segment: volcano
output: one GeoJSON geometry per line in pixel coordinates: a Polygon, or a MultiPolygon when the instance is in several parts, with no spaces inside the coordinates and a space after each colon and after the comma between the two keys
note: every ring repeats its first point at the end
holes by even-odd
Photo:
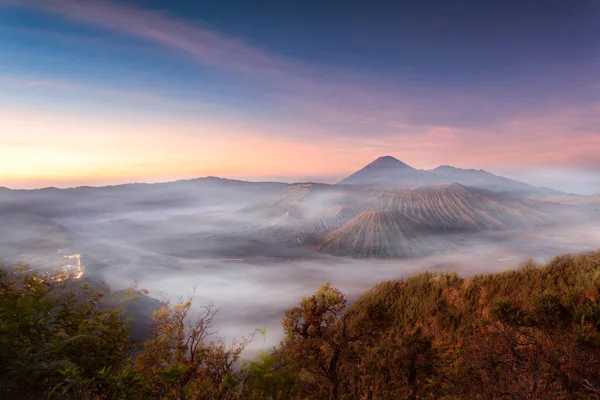
{"type": "Polygon", "coordinates": [[[372,186],[404,188],[410,187],[454,183],[458,183],[465,186],[480,188],[501,192],[508,192],[523,195],[548,194],[560,194],[560,192],[551,189],[537,187],[521,182],[496,175],[481,169],[464,169],[447,165],[443,165],[431,170],[425,170],[417,169],[391,156],[384,156],[378,158],[358,171],[339,182],[340,185],[372,186]]]}
{"type": "Polygon", "coordinates": [[[386,186],[403,187],[416,186],[437,183],[436,175],[428,171],[418,170],[399,160],[391,156],[384,156],[378,158],[358,171],[339,182],[342,185],[367,185],[386,186]]]}
{"type": "Polygon", "coordinates": [[[507,193],[501,193],[451,183],[405,188],[390,188],[335,185],[317,187],[291,186],[279,201],[262,204],[251,211],[264,215],[274,211],[272,222],[265,226],[264,235],[282,239],[281,232],[273,227],[284,227],[290,230],[290,234],[313,250],[328,254],[363,258],[368,257],[380,258],[413,257],[430,254],[443,248],[445,242],[451,245],[453,241],[467,235],[552,225],[565,221],[583,221],[588,214],[584,211],[571,206],[535,200],[507,193]]]}
{"type": "Polygon", "coordinates": [[[338,229],[326,234],[316,248],[317,251],[342,256],[387,258],[404,257],[413,257],[422,255],[426,244],[424,238],[426,234],[426,228],[402,213],[391,211],[364,211],[338,229]]]}

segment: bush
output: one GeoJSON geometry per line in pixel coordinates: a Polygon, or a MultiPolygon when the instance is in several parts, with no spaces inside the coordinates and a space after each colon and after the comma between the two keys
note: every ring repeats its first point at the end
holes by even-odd
{"type": "Polygon", "coordinates": [[[127,323],[119,312],[101,310],[98,304],[102,295],[93,291],[88,284],[75,284],[20,268],[15,270],[0,269],[0,398],[44,398],[50,396],[65,396],[84,390],[91,393],[103,391],[103,381],[97,373],[111,369],[120,369],[125,362],[129,346],[129,335],[127,323]]]}
{"type": "Polygon", "coordinates": [[[212,399],[328,399],[333,400],[394,399],[600,399],[600,252],[583,255],[558,257],[542,268],[529,263],[519,270],[464,279],[452,274],[423,274],[404,280],[382,283],[368,291],[349,307],[342,292],[327,283],[285,312],[282,323],[286,336],[280,346],[252,361],[235,366],[252,335],[231,344],[213,335],[211,324],[218,310],[209,304],[195,321],[189,318],[192,297],[171,305],[167,302],[154,314],[151,335],[135,358],[131,359],[127,322],[120,313],[99,307],[102,295],[80,281],[65,281],[21,269],[0,271],[0,398],[5,399],[212,399]]]}

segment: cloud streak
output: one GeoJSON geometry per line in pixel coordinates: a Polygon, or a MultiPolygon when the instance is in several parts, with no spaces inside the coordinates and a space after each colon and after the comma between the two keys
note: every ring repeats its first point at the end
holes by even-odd
{"type": "Polygon", "coordinates": [[[236,39],[230,38],[200,26],[165,16],[156,12],[119,5],[103,1],[90,1],[52,0],[46,1],[26,0],[24,1],[8,1],[9,4],[27,6],[77,22],[86,24],[151,41],[180,51],[192,57],[202,65],[246,73],[261,74],[270,79],[275,75],[279,77],[289,76],[298,71],[296,64],[280,59],[236,39]]]}
{"type": "Polygon", "coordinates": [[[231,79],[240,79],[242,83],[266,86],[272,93],[275,102],[300,114],[318,115],[323,122],[340,122],[362,124],[379,120],[384,122],[384,116],[392,114],[397,118],[402,114],[401,109],[409,101],[397,92],[384,88],[390,84],[349,70],[309,64],[298,60],[289,60],[272,54],[242,41],[208,29],[204,27],[151,11],[128,7],[105,1],[91,1],[51,0],[47,1],[31,0],[18,1],[8,0],[9,4],[26,6],[70,20],[154,43],[179,52],[190,57],[203,67],[232,73],[231,79]]]}

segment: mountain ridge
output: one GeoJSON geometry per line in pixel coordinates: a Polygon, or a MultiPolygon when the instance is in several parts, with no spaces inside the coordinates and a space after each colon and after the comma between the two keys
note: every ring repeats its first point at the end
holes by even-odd
{"type": "Polygon", "coordinates": [[[396,188],[358,187],[350,185],[328,185],[309,187],[291,187],[281,193],[280,197],[244,210],[263,222],[260,236],[282,239],[282,232],[304,244],[310,249],[334,255],[358,257],[412,257],[426,254],[444,241],[449,243],[459,236],[487,232],[497,232],[554,225],[566,221],[584,221],[587,215],[585,208],[531,199],[510,193],[470,187],[454,182],[408,188],[396,188]],[[450,240],[441,240],[442,236],[450,240]]]}
{"type": "Polygon", "coordinates": [[[417,169],[391,156],[384,156],[378,158],[364,167],[338,182],[341,185],[357,185],[403,187],[421,186],[454,182],[469,186],[499,191],[527,194],[558,194],[563,192],[547,188],[538,187],[488,172],[482,169],[465,169],[447,165],[441,165],[433,169],[427,170],[417,169]],[[382,165],[374,168],[373,164],[382,165]]]}
{"type": "MultiPolygon", "coordinates": [[[[428,170],[415,168],[392,156],[386,155],[377,158],[355,172],[335,184],[348,185],[407,187],[456,182],[464,185],[503,191],[509,191],[530,194],[566,194],[553,189],[538,187],[491,173],[482,169],[465,169],[447,165],[441,165],[433,169],[428,170]]],[[[83,185],[63,188],[53,187],[48,187],[28,189],[16,189],[0,186],[0,193],[20,192],[19,193],[40,191],[47,192],[94,191],[104,189],[109,189],[113,190],[139,187],[150,188],[215,183],[219,183],[227,185],[249,185],[278,186],[282,188],[303,183],[299,182],[288,183],[270,180],[260,181],[250,181],[212,176],[158,182],[134,182],[100,186],[83,185]]],[[[320,182],[310,182],[316,184],[320,182]]]]}

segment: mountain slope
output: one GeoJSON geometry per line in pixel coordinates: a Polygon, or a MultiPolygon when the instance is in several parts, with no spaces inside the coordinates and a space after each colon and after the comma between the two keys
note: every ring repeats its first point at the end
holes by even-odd
{"type": "Polygon", "coordinates": [[[536,187],[522,182],[499,176],[483,170],[463,169],[447,165],[440,166],[432,170],[418,170],[390,156],[385,156],[377,159],[360,170],[339,182],[338,184],[395,187],[409,187],[447,183],[459,183],[463,185],[491,190],[515,193],[524,195],[537,194],[559,194],[560,192],[550,189],[536,187]]]}
{"type": "MultiPolygon", "coordinates": [[[[556,218],[553,214],[545,213],[540,210],[549,206],[543,203],[468,187],[455,183],[420,187],[403,190],[394,190],[382,191],[373,198],[370,207],[378,209],[402,212],[419,223],[445,231],[488,231],[538,225],[554,222],[556,218]]],[[[558,205],[553,207],[554,211],[566,209],[558,205]]]]}
{"type": "Polygon", "coordinates": [[[33,267],[58,268],[62,267],[66,264],[65,256],[71,255],[73,251],[69,246],[69,232],[61,225],[54,222],[49,218],[41,214],[22,209],[16,206],[9,208],[0,208],[0,265],[14,265],[18,263],[28,263],[33,267]]]}
{"type": "Polygon", "coordinates": [[[397,257],[410,257],[424,254],[425,241],[423,239],[426,233],[424,227],[400,212],[386,211],[365,211],[352,219],[340,228],[326,234],[314,248],[318,251],[335,255],[362,257],[390,258],[397,257]]]}
{"type": "Polygon", "coordinates": [[[497,191],[503,191],[526,194],[541,193],[561,193],[551,189],[537,187],[518,181],[496,175],[484,170],[468,169],[457,168],[449,165],[443,165],[429,171],[449,182],[455,182],[463,185],[487,189],[497,191]]]}
{"type": "Polygon", "coordinates": [[[426,184],[437,183],[433,174],[427,171],[418,170],[390,156],[384,156],[375,160],[358,171],[339,182],[342,185],[368,185],[391,186],[401,187],[422,185],[426,184]]]}
{"type": "Polygon", "coordinates": [[[575,208],[567,205],[529,199],[506,193],[499,193],[452,183],[405,188],[385,188],[326,185],[310,186],[292,186],[285,190],[279,199],[255,205],[247,210],[264,217],[280,220],[285,216],[288,222],[295,222],[299,224],[313,224],[322,219],[344,217],[344,223],[364,211],[386,211],[399,212],[420,223],[444,231],[470,231],[495,230],[552,223],[567,217],[572,218],[578,215],[575,208]]]}
{"type": "MultiPolygon", "coordinates": [[[[359,362],[368,367],[374,364],[372,354],[384,354],[390,347],[390,337],[407,353],[419,350],[415,343],[425,343],[421,355],[436,373],[424,376],[440,382],[436,385],[423,384],[419,389],[419,398],[490,399],[506,398],[519,399],[531,398],[548,399],[593,399],[600,388],[600,354],[597,350],[600,337],[600,314],[586,311],[600,307],[600,251],[584,254],[559,256],[542,266],[534,266],[530,261],[519,269],[493,274],[478,275],[466,279],[453,274],[423,274],[400,280],[382,282],[361,295],[350,308],[350,320],[343,323],[351,328],[349,335],[369,334],[376,339],[359,352],[359,361],[352,360],[347,366],[348,371],[355,371],[359,362]],[[577,360],[564,369],[555,365],[557,350],[568,360],[577,360]],[[547,385],[549,395],[539,395],[539,384],[547,385]],[[580,339],[582,326],[588,326],[585,340],[580,339]],[[593,386],[573,382],[593,382],[593,386]],[[440,386],[449,389],[440,393],[440,386]],[[564,380],[566,368],[569,381],[564,380]],[[443,357],[431,357],[439,353],[443,357]]],[[[367,394],[373,398],[406,398],[410,388],[399,386],[396,392],[377,389],[367,394]]],[[[374,369],[369,381],[378,376],[383,382],[397,361],[391,356],[388,368],[374,369]]],[[[389,362],[381,359],[381,366],[389,362]]]]}
{"type": "Polygon", "coordinates": [[[305,244],[311,249],[331,254],[361,257],[410,257],[429,253],[437,247],[444,246],[443,242],[451,242],[454,234],[470,234],[551,225],[563,222],[585,221],[589,216],[585,211],[573,206],[529,199],[508,193],[499,193],[453,183],[405,188],[383,188],[337,185],[293,185],[284,191],[284,195],[279,199],[253,207],[252,211],[263,223],[259,229],[261,238],[272,238],[282,241],[287,237],[305,244]]]}

